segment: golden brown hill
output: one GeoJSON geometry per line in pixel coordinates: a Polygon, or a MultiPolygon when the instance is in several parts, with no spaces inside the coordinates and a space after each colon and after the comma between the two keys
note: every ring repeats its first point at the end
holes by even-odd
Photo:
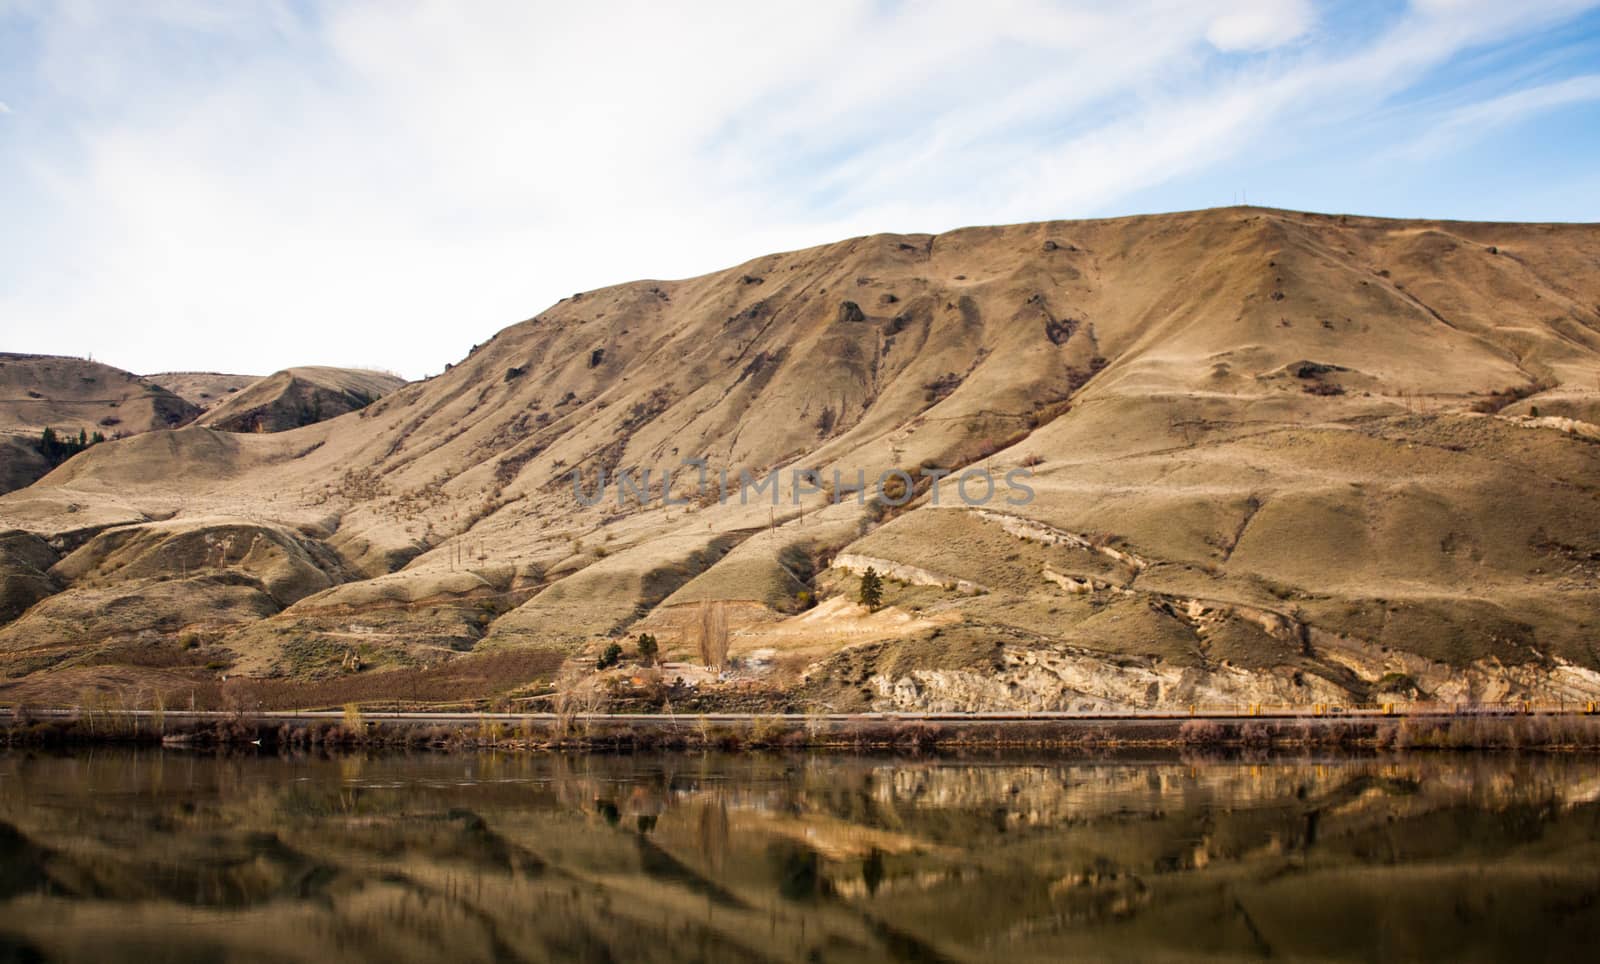
{"type": "Polygon", "coordinates": [[[168,372],[145,376],[151,381],[182,397],[203,411],[211,409],[259,380],[261,376],[203,372],[168,372]]]}
{"type": "Polygon", "coordinates": [[[41,433],[47,428],[66,438],[99,434],[112,438],[163,428],[173,428],[190,422],[200,409],[146,378],[106,365],[71,357],[0,353],[0,493],[22,488],[41,477],[70,452],[45,452],[40,444],[41,433]]]}
{"type": "MultiPolygon", "coordinates": [[[[355,413],[277,435],[235,435],[197,426],[91,448],[30,489],[0,499],[0,522],[83,556],[50,574],[67,588],[13,621],[2,639],[21,694],[52,667],[117,661],[132,639],[157,651],[200,631],[239,674],[333,675],[439,662],[464,651],[533,646],[592,659],[607,638],[655,632],[669,660],[691,661],[702,602],[726,604],[738,677],[795,705],[979,708],[1600,697],[1600,428],[1600,226],[1400,221],[1233,208],[1181,214],[867,237],[763,258],[694,280],[637,282],[574,296],[504,331],[439,377],[412,384],[355,413]],[[329,587],[298,600],[271,598],[259,573],[231,560],[194,569],[151,551],[125,584],[139,618],[62,638],[57,615],[118,590],[119,569],[100,563],[107,529],[143,544],[221,517],[250,520],[293,542],[329,587]],[[651,470],[652,485],[687,458],[705,459],[711,479],[781,469],[781,504],[690,498],[688,504],[578,503],[570,474],[651,470]],[[814,468],[848,488],[859,472],[986,469],[1000,485],[987,505],[964,505],[956,482],[919,482],[907,507],[796,488],[792,470],[814,468]],[[225,576],[252,584],[264,602],[233,604],[226,624],[197,625],[191,607],[144,589],[225,576]],[[870,614],[852,603],[859,572],[887,573],[886,609],[870,614]],[[1033,500],[1011,505],[1003,475],[1027,469],[1033,500]]],[[[694,488],[691,468],[676,475],[674,493],[694,488]]],[[[706,679],[681,665],[668,678],[706,679]]]]}
{"type": "Polygon", "coordinates": [[[197,420],[197,424],[232,432],[277,432],[305,426],[362,408],[405,384],[397,375],[365,370],[309,366],[284,370],[253,382],[210,409],[197,420]]]}
{"type": "Polygon", "coordinates": [[[76,435],[80,429],[92,433],[98,430],[110,438],[159,429],[173,428],[189,423],[199,409],[154,382],[111,366],[72,357],[0,353],[0,431],[35,436],[45,427],[76,435]]]}

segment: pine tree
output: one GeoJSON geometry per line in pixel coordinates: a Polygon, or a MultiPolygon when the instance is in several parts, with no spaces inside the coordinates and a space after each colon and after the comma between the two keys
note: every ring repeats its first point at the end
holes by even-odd
{"type": "Polygon", "coordinates": [[[862,576],[858,599],[859,603],[873,612],[882,606],[882,583],[881,578],[874,568],[868,567],[862,576]]]}
{"type": "Polygon", "coordinates": [[[647,665],[653,665],[659,652],[659,643],[651,633],[641,633],[638,639],[638,650],[641,660],[647,665]]]}

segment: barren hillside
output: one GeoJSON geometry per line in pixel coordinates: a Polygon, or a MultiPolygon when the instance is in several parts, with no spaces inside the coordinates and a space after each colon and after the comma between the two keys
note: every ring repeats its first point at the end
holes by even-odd
{"type": "Polygon", "coordinates": [[[203,372],[167,372],[146,376],[147,379],[180,396],[203,411],[214,407],[259,380],[261,376],[203,372]]]}
{"type": "MultiPolygon", "coordinates": [[[[650,630],[701,702],[756,691],[786,705],[971,708],[1600,696],[1600,428],[1600,226],[1397,221],[1233,208],[1171,215],[867,237],[759,259],[694,280],[636,282],[574,296],[501,333],[437,378],[408,385],[354,413],[275,435],[230,434],[200,425],[95,446],[29,489],[0,498],[0,525],[16,529],[0,588],[39,600],[0,629],[13,694],[34,697],[97,684],[167,688],[218,674],[348,680],[353,693],[395,667],[429,667],[465,654],[518,647],[589,665],[604,642],[650,630]],[[569,474],[652,469],[652,482],[687,458],[705,459],[710,475],[783,469],[781,506],[691,497],[688,505],[579,504],[569,474]],[[1030,471],[1031,502],[966,505],[948,480],[937,505],[921,469],[1030,471]],[[851,480],[899,468],[920,480],[906,507],[793,490],[793,468],[851,480]],[[737,669],[719,682],[690,668],[700,603],[726,601],[737,669]],[[888,572],[885,609],[870,614],[852,601],[859,571],[888,572]]],[[[691,468],[678,474],[673,492],[694,494],[691,468]]]]}
{"type": "Polygon", "coordinates": [[[66,454],[42,452],[39,440],[47,427],[65,438],[98,433],[110,438],[187,424],[199,411],[197,407],[151,381],[114,367],[77,358],[0,352],[0,493],[26,486],[46,474],[66,454]]]}
{"type": "Polygon", "coordinates": [[[360,409],[404,385],[405,380],[390,374],[365,370],[324,367],[299,367],[285,370],[255,381],[202,415],[196,424],[233,432],[274,432],[297,428],[360,409]]]}
{"type": "Polygon", "coordinates": [[[71,357],[0,353],[0,431],[36,436],[47,426],[60,432],[101,431],[108,437],[134,434],[158,428],[173,428],[188,423],[199,409],[150,380],[108,365],[71,357]]]}

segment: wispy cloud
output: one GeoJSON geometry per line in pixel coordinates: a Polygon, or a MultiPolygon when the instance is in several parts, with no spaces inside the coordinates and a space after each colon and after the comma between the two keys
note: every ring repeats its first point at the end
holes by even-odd
{"type": "Polygon", "coordinates": [[[314,9],[285,1],[225,6],[172,0],[159,4],[0,5],[0,21],[26,19],[30,55],[0,69],[0,83],[29,92],[28,135],[0,151],[0,202],[17,225],[0,240],[0,321],[9,347],[84,353],[136,368],[261,368],[308,362],[381,364],[414,375],[437,369],[472,342],[574,290],[638,277],[690,275],[771,251],[876,230],[940,230],[961,224],[1106,214],[1137,191],[1295,143],[1309,151],[1463,52],[1548,29],[1582,9],[1576,2],[1501,5],[1427,0],[1360,31],[1308,0],[1128,0],[1117,5],[1011,0],[978,8],[953,0],[899,6],[861,0],[797,7],[729,2],[698,7],[694,18],[656,2],[547,6],[522,3],[347,2],[314,9]]]}
{"type": "Polygon", "coordinates": [[[1600,101],[1600,74],[1585,74],[1550,83],[1528,87],[1473,103],[1448,111],[1423,135],[1407,146],[1407,152],[1418,155],[1437,153],[1467,141],[1489,136],[1497,130],[1546,112],[1569,106],[1600,101]]]}

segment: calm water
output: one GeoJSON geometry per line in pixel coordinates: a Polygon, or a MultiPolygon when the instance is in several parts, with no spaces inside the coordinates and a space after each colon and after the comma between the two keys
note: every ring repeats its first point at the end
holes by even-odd
{"type": "Polygon", "coordinates": [[[1235,959],[1239,958],[1592,960],[1600,930],[1600,761],[1586,758],[1463,756],[1205,762],[1165,758],[888,759],[829,756],[644,756],[384,755],[368,757],[221,756],[154,751],[0,755],[0,960],[152,961],[887,960],[1235,959]]]}

